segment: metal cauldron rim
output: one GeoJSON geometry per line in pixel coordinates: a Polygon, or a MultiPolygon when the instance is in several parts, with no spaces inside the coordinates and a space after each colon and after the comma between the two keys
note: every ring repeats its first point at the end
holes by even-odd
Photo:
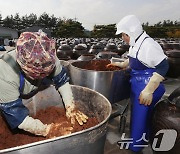
{"type": "MultiPolygon", "coordinates": [[[[119,70],[109,71],[103,71],[91,70],[80,68],[73,65],[75,63],[84,62],[93,61],[97,61],[93,59],[94,60],[77,60],[73,62],[71,62],[69,66],[70,66],[79,70],[93,72],[116,72],[123,71],[123,69],[119,70]]],[[[101,60],[105,60],[103,59],[98,59],[101,60]]]]}

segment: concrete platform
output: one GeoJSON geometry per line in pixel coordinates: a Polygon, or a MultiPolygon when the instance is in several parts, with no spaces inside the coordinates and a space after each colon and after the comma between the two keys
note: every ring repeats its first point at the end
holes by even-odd
{"type": "MultiPolygon", "coordinates": [[[[104,150],[104,154],[130,154],[133,153],[129,150],[124,149],[120,149],[120,148],[117,144],[118,141],[120,141],[122,135],[123,134],[119,132],[120,116],[115,118],[114,119],[109,121],[108,127],[108,131],[106,141],[104,150]]],[[[169,96],[169,94],[173,92],[173,91],[179,87],[180,87],[180,77],[178,78],[168,78],[168,76],[164,82],[164,86],[165,84],[166,91],[162,99],[169,96]]],[[[130,128],[130,105],[129,104],[127,113],[127,119],[124,133],[125,133],[126,136],[129,136],[130,128]]],[[[153,154],[153,152],[150,146],[149,144],[149,146],[143,149],[142,153],[145,154],[153,154]]],[[[117,102],[123,106],[128,101],[129,101],[129,103],[130,104],[130,101],[131,100],[124,100],[120,102],[117,102]]],[[[114,108],[113,110],[115,110],[114,108]]]]}

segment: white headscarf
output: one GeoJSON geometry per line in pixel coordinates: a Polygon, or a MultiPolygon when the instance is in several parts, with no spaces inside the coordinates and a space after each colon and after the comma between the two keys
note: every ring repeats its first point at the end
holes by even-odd
{"type": "Polygon", "coordinates": [[[117,28],[116,35],[117,35],[123,32],[124,33],[126,33],[130,38],[130,46],[134,46],[136,38],[141,34],[142,34],[143,30],[142,26],[138,18],[134,15],[129,15],[127,16],[126,16],[120,20],[121,21],[117,24],[117,28]]]}
{"type": "MultiPolygon", "coordinates": [[[[138,18],[134,15],[128,15],[121,19],[121,20],[117,25],[117,29],[116,34],[125,33],[130,37],[130,46],[132,46],[134,47],[129,49],[129,53],[128,55],[134,58],[136,58],[136,54],[142,42],[145,37],[149,37],[150,38],[145,32],[143,34],[143,29],[141,24],[138,18]],[[139,35],[140,37],[135,44],[135,41],[138,37],[139,35]]],[[[142,45],[139,51],[138,58],[138,59],[149,67],[153,68],[159,64],[163,59],[167,58],[162,49],[160,45],[155,41],[151,38],[152,39],[146,39],[146,40],[142,45]]]]}

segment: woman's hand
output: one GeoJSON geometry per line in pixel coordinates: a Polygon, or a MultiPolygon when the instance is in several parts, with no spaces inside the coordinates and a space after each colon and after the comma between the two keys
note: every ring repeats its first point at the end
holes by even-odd
{"type": "Polygon", "coordinates": [[[87,122],[88,118],[85,114],[78,110],[73,107],[75,106],[67,106],[66,109],[66,114],[67,118],[71,120],[71,124],[73,124],[74,126],[76,119],[77,121],[80,125],[82,125],[87,122]]]}
{"type": "Polygon", "coordinates": [[[59,136],[67,135],[71,134],[71,133],[73,129],[74,128],[68,125],[70,124],[66,121],[65,121],[61,123],[53,123],[49,125],[48,124],[49,128],[47,136],[49,138],[53,138],[59,136]]]}

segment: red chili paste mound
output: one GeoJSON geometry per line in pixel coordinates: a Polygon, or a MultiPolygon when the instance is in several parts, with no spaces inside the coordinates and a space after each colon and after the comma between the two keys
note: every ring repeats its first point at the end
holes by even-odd
{"type": "Polygon", "coordinates": [[[111,63],[110,60],[92,60],[90,61],[86,64],[84,65],[82,69],[92,70],[99,71],[112,71],[121,70],[121,68],[117,66],[106,66],[111,63]]]}
{"type": "MultiPolygon", "coordinates": [[[[48,139],[48,137],[43,137],[34,135],[19,129],[13,130],[10,129],[2,116],[0,116],[0,125],[1,123],[0,130],[0,150],[13,147],[20,146],[26,144],[43,140],[48,139]]],[[[63,108],[57,107],[51,106],[53,107],[49,107],[43,110],[39,110],[34,118],[38,118],[40,120],[45,124],[56,123],[62,123],[62,127],[71,126],[72,126],[70,122],[66,117],[65,114],[65,109],[63,108]]],[[[77,121],[73,127],[72,133],[75,132],[83,130],[94,126],[98,124],[98,120],[94,117],[89,117],[88,121],[82,126],[79,125],[77,121]]],[[[56,136],[61,136],[61,134],[58,130],[58,132],[53,132],[53,135],[56,136]]]]}

